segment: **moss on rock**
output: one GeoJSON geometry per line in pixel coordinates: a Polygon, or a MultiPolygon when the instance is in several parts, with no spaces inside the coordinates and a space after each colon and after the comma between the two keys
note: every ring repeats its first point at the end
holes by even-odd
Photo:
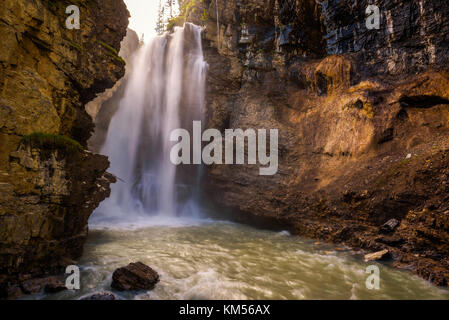
{"type": "Polygon", "coordinates": [[[44,150],[60,150],[67,154],[71,154],[81,152],[83,152],[84,149],[80,143],[66,136],[62,135],[48,134],[40,132],[37,132],[23,137],[22,143],[33,148],[38,148],[44,150]]]}

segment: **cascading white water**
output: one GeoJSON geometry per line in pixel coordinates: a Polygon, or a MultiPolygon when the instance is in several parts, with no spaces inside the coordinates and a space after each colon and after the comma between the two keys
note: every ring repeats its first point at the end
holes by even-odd
{"type": "Polygon", "coordinates": [[[109,171],[118,177],[119,181],[113,186],[110,198],[105,200],[93,215],[97,218],[130,218],[139,216],[158,215],[168,217],[173,217],[185,214],[192,214],[192,202],[195,197],[195,185],[199,169],[189,168],[188,174],[180,174],[178,168],[170,162],[170,152],[172,145],[169,138],[172,130],[179,128],[189,129],[194,120],[202,120],[207,63],[204,61],[201,40],[201,28],[187,22],[183,28],[176,28],[173,33],[157,37],[139,49],[133,59],[133,72],[130,76],[124,95],[117,112],[111,120],[106,141],[100,152],[109,157],[111,164],[109,171]]]}

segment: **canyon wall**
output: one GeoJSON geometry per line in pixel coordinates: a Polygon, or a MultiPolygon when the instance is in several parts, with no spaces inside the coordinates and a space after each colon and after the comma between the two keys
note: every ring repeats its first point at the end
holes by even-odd
{"type": "Polygon", "coordinates": [[[26,283],[34,278],[61,272],[81,256],[88,229],[87,222],[90,214],[110,192],[109,184],[116,179],[106,172],[109,162],[106,157],[93,154],[85,150],[93,127],[92,119],[85,111],[85,104],[107,88],[111,87],[125,74],[125,63],[118,55],[121,39],[125,36],[129,14],[122,0],[73,1],[23,0],[3,0],[0,5],[0,34],[2,45],[0,52],[0,298],[18,296],[33,290],[26,283]],[[66,28],[66,8],[69,4],[80,7],[81,25],[79,30],[66,28]]]}
{"type": "Polygon", "coordinates": [[[444,1],[409,1],[388,0],[376,2],[380,9],[380,29],[368,30],[365,23],[369,1],[315,0],[218,0],[218,18],[214,1],[184,1],[181,14],[173,24],[191,21],[204,26],[204,47],[206,58],[210,66],[207,93],[207,112],[208,126],[223,130],[227,128],[279,129],[279,170],[275,176],[259,176],[258,165],[209,166],[204,188],[217,204],[228,208],[239,221],[265,222],[272,226],[287,228],[296,234],[327,241],[343,243],[370,251],[389,249],[395,266],[409,269],[438,285],[449,286],[449,74],[448,70],[449,4],[444,1]]]}
{"type": "Polygon", "coordinates": [[[96,153],[100,153],[101,148],[106,139],[110,122],[119,107],[120,102],[124,95],[130,74],[133,72],[133,58],[134,54],[140,46],[140,41],[136,32],[128,28],[126,35],[121,44],[121,48],[119,54],[126,62],[126,71],[124,77],[119,80],[113,87],[98,95],[93,101],[89,102],[86,106],[87,111],[94,121],[95,129],[88,143],[89,150],[96,153]]]}

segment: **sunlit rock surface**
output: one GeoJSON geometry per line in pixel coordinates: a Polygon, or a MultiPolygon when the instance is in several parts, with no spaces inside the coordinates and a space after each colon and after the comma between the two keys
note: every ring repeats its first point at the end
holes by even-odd
{"type": "Polygon", "coordinates": [[[236,218],[240,220],[289,227],[294,233],[335,242],[342,242],[372,251],[389,250],[396,266],[408,268],[439,285],[449,285],[449,170],[449,74],[447,69],[448,51],[449,4],[443,1],[385,1],[380,4],[381,21],[379,30],[366,30],[365,11],[369,1],[321,1],[322,5],[313,0],[295,1],[219,1],[218,34],[215,1],[204,1],[194,10],[188,6],[179,23],[186,19],[204,26],[204,48],[206,59],[210,66],[207,93],[208,126],[223,130],[227,128],[279,128],[280,165],[277,176],[259,177],[257,166],[215,166],[208,168],[205,189],[218,205],[232,209],[236,218]],[[381,234],[380,227],[391,219],[399,220],[399,226],[389,234],[381,234]]]}

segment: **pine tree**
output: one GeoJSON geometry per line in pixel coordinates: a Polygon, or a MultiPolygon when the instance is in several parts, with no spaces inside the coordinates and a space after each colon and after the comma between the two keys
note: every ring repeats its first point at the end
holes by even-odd
{"type": "Polygon", "coordinates": [[[169,18],[171,19],[173,16],[173,0],[167,0],[166,3],[166,7],[168,8],[169,12],[169,18]]]}
{"type": "Polygon", "coordinates": [[[166,27],[165,19],[164,18],[164,14],[165,8],[162,4],[162,0],[159,0],[158,17],[156,27],[156,32],[160,35],[165,31],[166,27]]]}
{"type": "Polygon", "coordinates": [[[164,33],[167,29],[167,25],[168,25],[171,19],[172,21],[179,12],[178,9],[182,2],[178,0],[159,0],[159,4],[157,21],[155,31],[160,35],[164,33]]]}

